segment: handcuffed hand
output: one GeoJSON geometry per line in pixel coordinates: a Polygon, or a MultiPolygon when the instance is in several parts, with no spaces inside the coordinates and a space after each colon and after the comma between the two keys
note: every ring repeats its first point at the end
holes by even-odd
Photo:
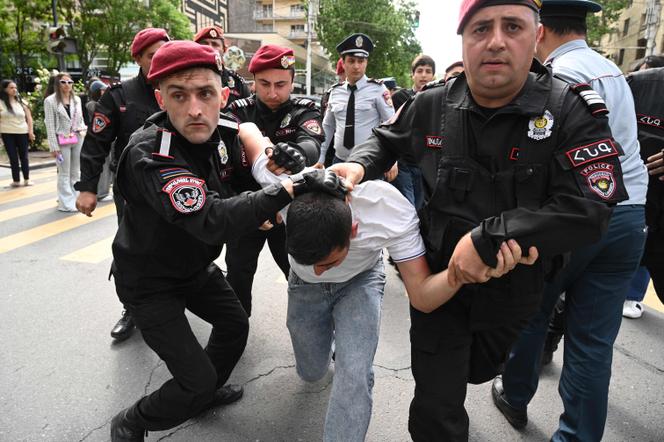
{"type": "Polygon", "coordinates": [[[327,169],[319,169],[307,172],[297,177],[292,177],[294,183],[293,188],[295,197],[305,193],[314,191],[323,192],[342,200],[346,197],[348,190],[344,182],[334,171],[327,169]]]}
{"type": "Polygon", "coordinates": [[[284,168],[287,172],[294,173],[298,173],[302,171],[306,164],[305,158],[300,151],[298,145],[292,142],[286,143],[282,142],[270,147],[266,148],[266,155],[278,166],[284,168]],[[272,151],[271,155],[268,155],[268,150],[272,151]]]}

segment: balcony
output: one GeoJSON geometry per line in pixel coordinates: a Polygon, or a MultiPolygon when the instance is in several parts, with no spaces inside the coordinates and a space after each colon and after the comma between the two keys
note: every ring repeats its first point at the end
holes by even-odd
{"type": "Polygon", "coordinates": [[[276,15],[273,11],[265,10],[255,10],[253,14],[253,18],[258,21],[269,20],[281,20],[285,21],[290,20],[306,20],[306,11],[298,11],[296,12],[292,11],[288,13],[276,13],[276,15]]]}

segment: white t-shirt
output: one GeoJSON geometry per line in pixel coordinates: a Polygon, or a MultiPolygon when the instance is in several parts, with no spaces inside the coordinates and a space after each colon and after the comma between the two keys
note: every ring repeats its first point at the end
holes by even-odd
{"type": "MultiPolygon", "coordinates": [[[[415,209],[405,197],[393,186],[383,181],[369,181],[354,187],[349,204],[352,212],[353,221],[358,223],[357,236],[351,239],[349,252],[346,258],[339,266],[332,268],[317,276],[312,265],[300,265],[289,255],[292,270],[304,281],[310,283],[336,283],[345,282],[357,275],[371,268],[381,256],[382,249],[386,248],[395,263],[412,260],[425,254],[425,247],[419,231],[419,221],[415,209]]],[[[252,167],[252,173],[257,182],[262,186],[280,182],[288,176],[276,176],[266,169],[267,159],[266,154],[261,154],[252,167]]]]}

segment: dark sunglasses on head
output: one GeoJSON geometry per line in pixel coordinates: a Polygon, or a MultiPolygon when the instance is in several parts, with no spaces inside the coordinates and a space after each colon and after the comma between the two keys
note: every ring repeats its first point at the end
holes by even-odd
{"type": "Polygon", "coordinates": [[[65,85],[63,84],[68,84],[70,85],[74,83],[72,80],[60,80],[59,83],[65,85]]]}

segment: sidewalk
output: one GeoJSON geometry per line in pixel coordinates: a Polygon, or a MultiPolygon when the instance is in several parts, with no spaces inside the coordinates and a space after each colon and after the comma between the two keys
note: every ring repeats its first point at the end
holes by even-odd
{"type": "MultiPolygon", "coordinates": [[[[42,168],[54,166],[56,165],[55,159],[52,157],[50,152],[46,151],[34,151],[30,150],[28,154],[29,160],[30,170],[40,169],[42,168]]],[[[5,149],[3,146],[0,150],[0,167],[5,168],[10,168],[10,163],[5,149]]]]}

